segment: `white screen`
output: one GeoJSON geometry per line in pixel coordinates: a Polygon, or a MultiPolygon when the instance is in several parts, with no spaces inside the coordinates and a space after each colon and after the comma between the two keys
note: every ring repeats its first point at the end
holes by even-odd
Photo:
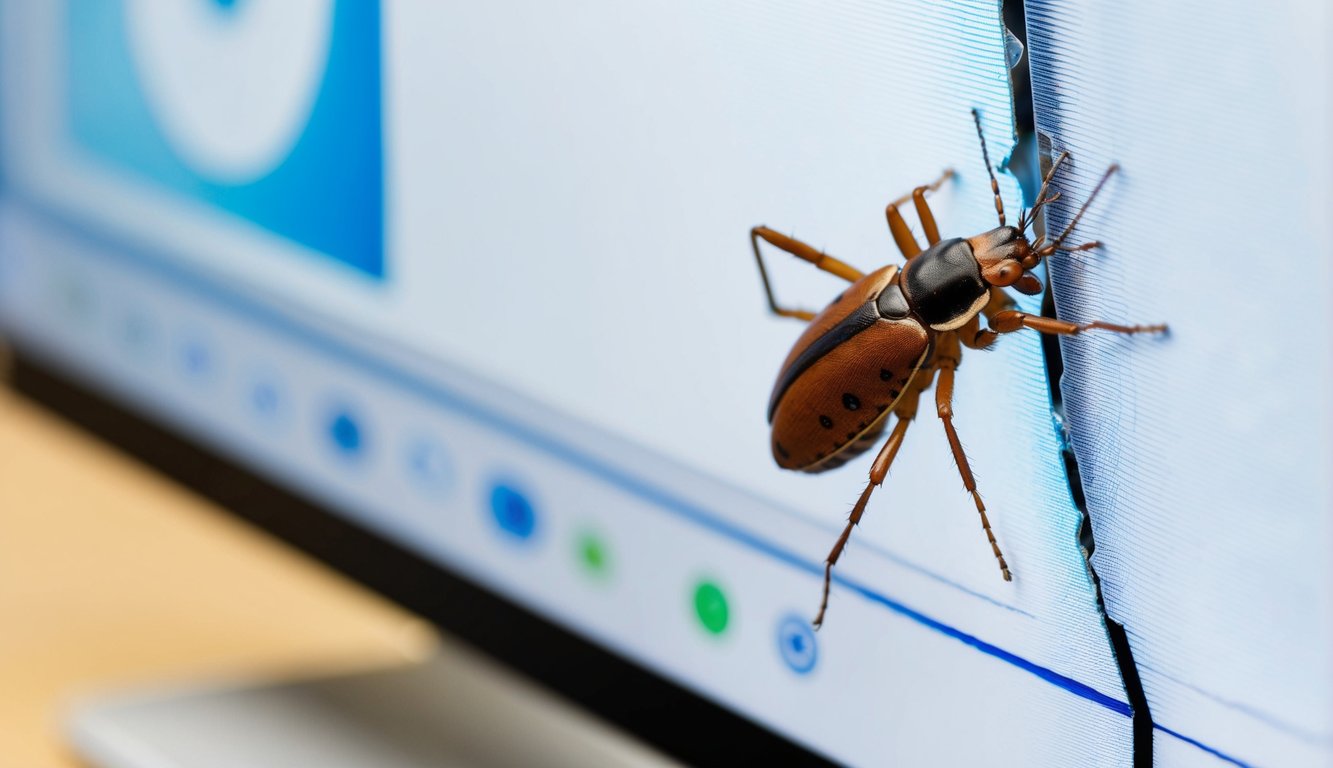
{"type": "MultiPolygon", "coordinates": [[[[863,485],[873,452],[838,470],[816,475],[780,471],[771,457],[765,412],[775,375],[802,326],[769,314],[748,240],[751,226],[766,223],[869,271],[901,259],[885,224],[884,205],[951,167],[956,173],[930,200],[945,237],[977,235],[997,223],[971,110],[978,110],[994,164],[1001,166],[1016,144],[1005,34],[996,2],[567,3],[85,1],[0,4],[5,193],[0,211],[0,313],[14,338],[208,443],[525,606],[836,760],[869,764],[1129,765],[1132,748],[1130,705],[1084,555],[1037,333],[1006,335],[992,351],[965,351],[954,402],[955,421],[1015,580],[1003,582],[928,395],[884,486],[876,495],[838,570],[827,626],[810,634],[825,557],[863,485]]],[[[783,302],[822,308],[845,284],[773,249],[770,275],[783,302]]],[[[1108,320],[1175,320],[1180,308],[1126,304],[1124,315],[1108,320]]],[[[1125,359],[1165,354],[1162,339],[1118,340],[1125,359]]],[[[998,175],[1012,224],[1023,202],[1016,180],[998,175]]],[[[1182,731],[1193,754],[1210,756],[1209,737],[1182,731]]],[[[1040,297],[1016,297],[1022,310],[1040,312],[1040,297]]]]}

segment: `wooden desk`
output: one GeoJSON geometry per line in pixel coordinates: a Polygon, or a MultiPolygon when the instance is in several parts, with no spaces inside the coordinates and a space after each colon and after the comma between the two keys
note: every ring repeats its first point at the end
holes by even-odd
{"type": "Polygon", "coordinates": [[[436,644],[426,624],[229,517],[225,513],[0,386],[0,766],[66,767],[78,764],[62,744],[58,723],[65,703],[80,693],[152,681],[230,676],[289,675],[370,667],[426,657],[436,644]]]}

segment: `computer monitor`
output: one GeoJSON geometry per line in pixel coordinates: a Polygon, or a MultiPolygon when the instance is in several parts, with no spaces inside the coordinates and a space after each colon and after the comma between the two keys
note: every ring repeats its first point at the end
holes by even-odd
{"type": "MultiPolygon", "coordinates": [[[[1122,630],[1108,618],[1087,554],[1092,542],[1048,374],[1059,353],[1034,334],[1007,336],[985,355],[968,349],[955,387],[954,418],[1013,579],[1003,578],[930,395],[834,573],[827,617],[815,631],[827,556],[864,487],[875,449],[827,473],[784,471],[771,438],[770,395],[803,324],[771,313],[752,247],[761,248],[778,303],[817,311],[848,284],[750,236],[762,224],[867,271],[902,262],[885,207],[922,184],[944,237],[968,237],[998,226],[990,169],[1010,218],[1034,202],[1036,161],[1022,47],[993,0],[740,3],[467,3],[355,0],[62,0],[0,4],[0,323],[17,356],[17,385],[221,501],[230,509],[671,753],[697,763],[824,759],[855,764],[1130,764],[1154,730],[1122,630]]],[[[875,424],[897,374],[871,360],[872,389],[836,390],[820,423],[835,448],[875,424]]],[[[918,238],[928,234],[909,198],[900,207],[918,238]]],[[[1043,296],[1013,294],[1018,309],[1040,315],[1043,296]]]]}

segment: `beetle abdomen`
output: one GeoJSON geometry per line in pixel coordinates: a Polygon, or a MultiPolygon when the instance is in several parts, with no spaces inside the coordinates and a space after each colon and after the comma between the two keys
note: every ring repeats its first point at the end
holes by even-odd
{"type": "Polygon", "coordinates": [[[815,474],[840,467],[849,461],[859,456],[876,445],[883,434],[888,422],[888,412],[886,412],[859,436],[839,448],[831,455],[813,464],[798,468],[803,472],[815,474]]]}
{"type": "MultiPolygon", "coordinates": [[[[833,334],[848,335],[848,319],[864,310],[867,303],[873,301],[888,286],[894,284],[899,273],[898,265],[889,265],[866,275],[849,287],[811,320],[793,346],[779,371],[778,378],[770,398],[768,417],[771,424],[777,403],[792,378],[791,374],[805,368],[798,361],[810,348],[833,334]]],[[[861,317],[861,330],[868,326],[869,320],[861,317]]],[[[812,362],[807,358],[804,363],[812,362]]]]}
{"type": "MultiPolygon", "coordinates": [[[[914,319],[878,319],[825,352],[790,379],[776,396],[772,413],[771,443],[775,460],[782,468],[818,472],[830,469],[865,451],[883,430],[885,418],[901,396],[930,347],[927,330],[914,319]]],[[[785,368],[778,381],[781,386],[789,370],[785,368]]]]}

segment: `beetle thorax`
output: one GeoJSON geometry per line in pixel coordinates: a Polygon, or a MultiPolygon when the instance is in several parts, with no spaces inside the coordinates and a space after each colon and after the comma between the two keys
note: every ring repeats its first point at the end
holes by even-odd
{"type": "Polygon", "coordinates": [[[937,243],[908,262],[902,271],[899,283],[913,312],[935,331],[952,330],[962,326],[979,313],[989,299],[989,285],[982,277],[979,265],[968,242],[962,239],[949,239],[937,243]]]}

